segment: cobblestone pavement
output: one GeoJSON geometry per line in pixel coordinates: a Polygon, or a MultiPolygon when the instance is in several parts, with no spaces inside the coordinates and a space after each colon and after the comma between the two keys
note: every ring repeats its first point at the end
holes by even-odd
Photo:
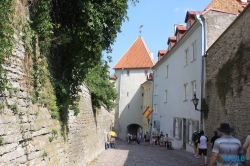
{"type": "MultiPolygon", "coordinates": [[[[159,145],[153,147],[153,146],[149,145],[145,146],[143,141],[141,145],[135,144],[127,144],[126,141],[118,140],[116,140],[116,144],[115,148],[108,148],[110,149],[104,151],[99,155],[98,159],[96,159],[89,165],[92,166],[159,166],[199,166],[199,159],[196,159],[193,155],[193,153],[182,150],[177,149],[173,150],[168,150],[164,147],[160,147],[159,145]]],[[[203,161],[203,166],[204,164],[204,159],[203,161]]]]}

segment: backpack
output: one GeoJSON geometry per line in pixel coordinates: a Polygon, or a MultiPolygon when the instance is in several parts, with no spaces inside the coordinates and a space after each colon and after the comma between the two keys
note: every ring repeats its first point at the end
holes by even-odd
{"type": "Polygon", "coordinates": [[[194,132],[196,133],[193,133],[192,137],[192,141],[195,142],[198,138],[198,133],[194,132]]]}

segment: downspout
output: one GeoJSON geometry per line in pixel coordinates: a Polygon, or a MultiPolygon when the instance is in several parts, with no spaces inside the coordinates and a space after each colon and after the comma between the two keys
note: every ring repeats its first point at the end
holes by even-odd
{"type": "MultiPolygon", "coordinates": [[[[154,70],[151,71],[153,71],[153,75],[152,78],[153,76],[152,83],[152,97],[151,95],[152,99],[152,104],[151,105],[153,110],[154,108],[153,102],[154,96],[154,77],[155,79],[154,74],[154,70]]],[[[154,111],[151,116],[151,121],[150,119],[151,124],[150,129],[150,138],[152,135],[152,131],[153,121],[152,123],[154,113],[154,111]]],[[[150,124],[149,123],[149,125],[150,125],[150,124]]]]}
{"type": "MultiPolygon", "coordinates": [[[[201,77],[200,98],[200,104],[201,102],[201,101],[204,97],[204,56],[206,51],[205,50],[205,44],[206,46],[205,39],[205,28],[204,24],[205,20],[203,23],[202,16],[200,15],[195,15],[196,20],[201,24],[202,27],[201,30],[202,28],[201,32],[202,30],[201,41],[202,42],[201,45],[202,49],[201,50],[201,77]]],[[[200,113],[200,122],[201,120],[200,126],[201,130],[204,130],[204,115],[202,111],[200,113]]],[[[200,105],[200,110],[201,108],[201,103],[200,105]]]]}

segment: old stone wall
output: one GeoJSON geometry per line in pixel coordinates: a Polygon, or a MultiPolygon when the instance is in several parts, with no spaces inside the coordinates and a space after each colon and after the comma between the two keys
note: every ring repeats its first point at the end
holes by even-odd
{"type": "Polygon", "coordinates": [[[205,18],[206,22],[205,26],[206,28],[206,49],[210,49],[209,48],[218,38],[225,30],[236,18],[237,17],[236,14],[231,14],[218,11],[210,10],[210,11],[204,14],[203,17],[205,18]]]}
{"type": "MultiPolygon", "coordinates": [[[[75,117],[73,111],[69,110],[68,119],[68,135],[64,138],[61,133],[61,125],[59,120],[51,118],[51,111],[42,104],[32,101],[33,97],[31,93],[35,90],[30,84],[32,63],[27,62],[30,60],[27,56],[27,52],[23,38],[22,25],[19,23],[19,28],[15,29],[14,38],[14,48],[10,57],[6,59],[6,64],[0,65],[7,71],[8,89],[0,89],[0,165],[8,166],[25,165],[39,165],[68,166],[66,165],[82,166],[86,165],[99,155],[104,149],[105,138],[112,125],[112,114],[103,108],[99,110],[94,114],[92,109],[91,100],[91,96],[89,90],[85,84],[81,86],[82,91],[80,94],[81,98],[79,103],[80,113],[75,117]]],[[[21,1],[16,1],[16,10],[20,9],[21,1]]]]}
{"type": "Polygon", "coordinates": [[[206,89],[205,94],[209,109],[208,119],[205,122],[205,134],[211,139],[214,130],[219,127],[221,122],[227,122],[236,130],[232,135],[240,139],[243,144],[248,134],[250,134],[250,98],[250,77],[249,73],[250,65],[250,17],[250,8],[248,5],[238,17],[210,48],[208,51],[208,55],[206,58],[206,89]],[[228,78],[224,80],[224,85],[219,88],[216,88],[217,77],[228,78]],[[226,91],[225,100],[224,104],[222,97],[218,96],[224,91],[226,91]],[[222,74],[218,74],[220,70],[222,74]]]}

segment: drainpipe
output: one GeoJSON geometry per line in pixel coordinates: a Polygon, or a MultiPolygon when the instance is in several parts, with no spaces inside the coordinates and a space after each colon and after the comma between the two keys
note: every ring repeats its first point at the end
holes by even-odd
{"type": "MultiPolygon", "coordinates": [[[[152,83],[152,95],[151,93],[152,97],[152,104],[151,105],[153,110],[154,108],[153,102],[154,96],[154,78],[155,78],[154,74],[154,70],[151,71],[153,71],[153,75],[152,78],[153,76],[152,83]]],[[[154,113],[152,113],[151,118],[150,122],[151,120],[150,132],[150,136],[152,136],[152,130],[153,126],[152,128],[153,124],[153,117],[154,113]]]]}
{"type": "MultiPolygon", "coordinates": [[[[197,21],[201,24],[202,28],[202,33],[201,38],[202,44],[201,55],[202,53],[201,58],[201,85],[200,98],[200,102],[204,97],[204,59],[205,61],[204,57],[206,50],[205,31],[206,33],[205,24],[205,18],[200,15],[195,15],[196,21],[197,21]]],[[[200,113],[200,122],[201,120],[200,126],[201,130],[204,130],[204,115],[202,111],[200,113]]],[[[201,107],[201,104],[200,105],[201,107]]]]}

